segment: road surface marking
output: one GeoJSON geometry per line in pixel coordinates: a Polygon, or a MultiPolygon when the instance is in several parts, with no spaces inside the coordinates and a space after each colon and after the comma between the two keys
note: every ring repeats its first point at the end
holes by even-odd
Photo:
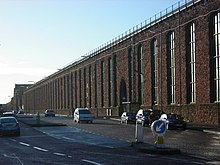
{"type": "Polygon", "coordinates": [[[96,165],[104,165],[102,164],[92,161],[84,159],[81,160],[81,161],[89,163],[96,165]]]}
{"type": "Polygon", "coordinates": [[[33,147],[33,148],[38,150],[41,151],[47,152],[48,150],[41,148],[37,147],[33,147]]]}
{"type": "Polygon", "coordinates": [[[31,146],[29,144],[21,142],[18,143],[25,146],[31,146]]]}
{"type": "Polygon", "coordinates": [[[62,156],[66,156],[66,154],[58,153],[52,153],[55,155],[62,156]]]}

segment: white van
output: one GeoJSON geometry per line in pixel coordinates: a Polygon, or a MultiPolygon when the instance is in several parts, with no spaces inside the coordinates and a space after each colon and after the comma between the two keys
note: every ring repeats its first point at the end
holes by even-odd
{"type": "Polygon", "coordinates": [[[76,108],[74,112],[74,114],[73,121],[79,123],[82,121],[84,121],[88,123],[92,123],[93,121],[93,117],[89,109],[87,108],[76,108]]]}

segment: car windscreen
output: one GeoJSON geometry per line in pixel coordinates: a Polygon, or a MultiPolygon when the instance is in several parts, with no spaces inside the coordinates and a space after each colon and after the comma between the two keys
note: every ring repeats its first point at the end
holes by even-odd
{"type": "Polygon", "coordinates": [[[136,114],[134,113],[129,112],[128,111],[127,116],[136,116],[136,114]]]}
{"type": "Polygon", "coordinates": [[[92,113],[88,110],[79,110],[79,114],[90,114],[92,113]]]}

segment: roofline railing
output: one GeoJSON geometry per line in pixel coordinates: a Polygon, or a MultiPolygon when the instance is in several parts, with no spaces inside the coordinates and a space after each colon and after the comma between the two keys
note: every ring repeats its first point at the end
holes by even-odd
{"type": "MultiPolygon", "coordinates": [[[[47,77],[48,78],[52,77],[63,71],[68,69],[90,58],[95,56],[100,53],[107,50],[112,47],[126,40],[143,31],[164,20],[170,17],[179,12],[184,10],[189,7],[201,1],[202,0],[180,0],[180,1],[162,11],[156,14],[148,19],[133,27],[116,37],[105,43],[87,53],[79,58],[64,66],[63,68],[47,77]]],[[[47,78],[45,78],[41,80],[40,79],[39,83],[45,80],[47,78]]]]}
{"type": "Polygon", "coordinates": [[[103,44],[87,53],[81,57],[75,60],[69,64],[63,67],[63,69],[64,69],[75,64],[83,61],[87,59],[89,58],[87,57],[92,57],[108,49],[137,34],[141,32],[146,29],[147,29],[156,24],[173,15],[201,1],[202,0],[180,0],[180,1],[162,11],[156,14],[148,19],[133,27],[116,37],[103,44]]]}

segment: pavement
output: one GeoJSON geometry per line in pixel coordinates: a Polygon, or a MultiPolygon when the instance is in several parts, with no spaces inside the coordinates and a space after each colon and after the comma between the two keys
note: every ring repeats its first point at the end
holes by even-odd
{"type": "MultiPolygon", "coordinates": [[[[169,155],[172,154],[180,154],[181,152],[179,149],[166,147],[159,147],[155,145],[141,142],[132,142],[131,145],[137,151],[149,154],[169,155]]],[[[39,127],[58,126],[66,126],[66,124],[60,123],[52,123],[45,120],[38,120],[36,116],[30,115],[20,115],[17,117],[18,121],[19,121],[33,127],[39,127]]],[[[201,124],[199,123],[188,123],[187,125],[187,129],[201,131],[208,133],[220,135],[220,125],[201,124]]],[[[118,118],[108,118],[111,120],[121,120],[118,118]]]]}

